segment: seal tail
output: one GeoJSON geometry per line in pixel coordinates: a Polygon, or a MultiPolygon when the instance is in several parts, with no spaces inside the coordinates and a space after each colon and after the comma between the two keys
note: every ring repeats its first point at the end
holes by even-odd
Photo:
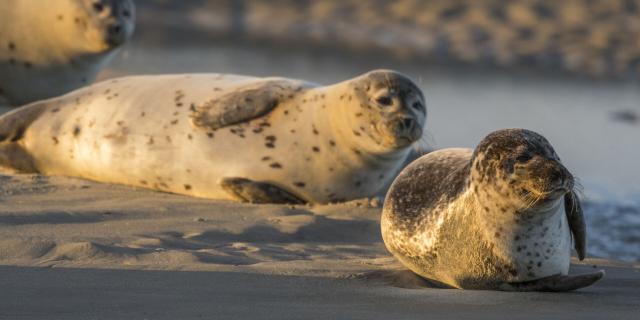
{"type": "Polygon", "coordinates": [[[44,102],[37,102],[18,108],[0,116],[0,166],[6,167],[23,172],[33,173],[37,172],[33,159],[23,147],[21,142],[28,127],[45,111],[48,104],[44,102]]]}

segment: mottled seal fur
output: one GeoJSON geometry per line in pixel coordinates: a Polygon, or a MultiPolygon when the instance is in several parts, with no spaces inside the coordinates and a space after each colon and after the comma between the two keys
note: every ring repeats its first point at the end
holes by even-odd
{"type": "Polygon", "coordinates": [[[407,267],[424,278],[454,287],[467,289],[530,290],[565,291],[587,286],[601,278],[603,273],[578,276],[567,276],[570,264],[572,237],[579,258],[584,259],[586,227],[579,200],[574,191],[574,178],[564,166],[548,141],[537,133],[522,129],[506,129],[491,133],[479,143],[475,151],[468,149],[446,149],[433,152],[418,159],[403,170],[394,181],[388,193],[382,214],[381,227],[384,242],[389,251],[407,267]]]}
{"type": "Polygon", "coordinates": [[[113,57],[115,52],[130,38],[134,28],[134,7],[131,0],[1,0],[0,5],[0,104],[15,106],[60,95],[89,84],[105,64],[113,57]]]}
{"type": "Polygon", "coordinates": [[[426,108],[421,90],[406,76],[390,70],[377,70],[343,82],[326,86],[285,78],[260,78],[219,74],[162,75],[126,77],[99,83],[58,98],[27,105],[0,118],[0,163],[18,169],[52,175],[76,176],[99,181],[124,184],[201,197],[259,202],[330,202],[373,196],[388,184],[401,168],[415,141],[421,138],[426,119],[426,108]]]}

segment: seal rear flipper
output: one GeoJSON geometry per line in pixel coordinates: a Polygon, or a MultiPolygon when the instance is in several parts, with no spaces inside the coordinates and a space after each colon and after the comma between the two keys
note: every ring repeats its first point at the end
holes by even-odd
{"type": "Polygon", "coordinates": [[[37,172],[33,160],[29,154],[22,146],[20,142],[29,126],[45,111],[47,104],[43,102],[33,103],[11,111],[5,114],[0,117],[0,165],[25,172],[33,173],[37,172]]]}
{"type": "Polygon", "coordinates": [[[227,192],[240,200],[244,202],[263,204],[265,203],[282,204],[305,204],[307,201],[279,187],[269,183],[261,182],[257,182],[243,178],[231,177],[229,178],[223,178],[220,183],[221,187],[227,192]]]}
{"type": "Polygon", "coordinates": [[[604,270],[599,271],[594,273],[577,275],[557,275],[530,281],[518,283],[508,283],[501,286],[500,289],[504,291],[537,291],[560,292],[572,291],[589,286],[602,279],[605,274],[604,270]]]}
{"type": "Polygon", "coordinates": [[[586,249],[586,225],[582,208],[579,199],[573,191],[565,195],[565,211],[570,229],[573,236],[574,246],[580,260],[585,259],[586,249]]]}
{"type": "Polygon", "coordinates": [[[284,79],[278,79],[256,84],[252,84],[236,89],[232,92],[215,99],[210,100],[193,110],[192,119],[194,125],[208,130],[215,130],[227,126],[243,122],[263,116],[269,113],[283,100],[291,98],[293,94],[299,92],[305,86],[303,82],[299,81],[284,79]]]}

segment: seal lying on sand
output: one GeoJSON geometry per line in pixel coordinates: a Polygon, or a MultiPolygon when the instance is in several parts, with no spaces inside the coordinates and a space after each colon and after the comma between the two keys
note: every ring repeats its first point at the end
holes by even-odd
{"type": "Polygon", "coordinates": [[[407,77],[394,71],[377,70],[334,85],[322,86],[285,78],[259,78],[219,74],[199,74],[127,77],[99,83],[58,98],[27,105],[0,117],[0,164],[22,170],[45,174],[81,177],[98,181],[124,184],[207,198],[276,203],[327,202],[373,196],[391,180],[400,169],[414,142],[421,138],[426,118],[426,108],[421,90],[407,77]]]}
{"type": "Polygon", "coordinates": [[[115,53],[132,35],[134,27],[134,9],[132,0],[3,0],[0,3],[0,103],[15,106],[63,94],[92,82],[96,75],[115,53]]]}
{"type": "Polygon", "coordinates": [[[585,223],[579,200],[573,190],[574,182],[573,176],[561,163],[553,148],[545,138],[534,132],[521,129],[508,129],[494,132],[482,140],[474,152],[467,149],[445,149],[425,155],[404,169],[392,184],[384,206],[381,223],[382,234],[386,247],[404,265],[421,276],[439,283],[466,289],[491,289],[521,291],[543,290],[554,291],[572,290],[590,285],[602,277],[602,272],[586,275],[568,276],[572,236],[580,260],[585,256],[585,223]]]}

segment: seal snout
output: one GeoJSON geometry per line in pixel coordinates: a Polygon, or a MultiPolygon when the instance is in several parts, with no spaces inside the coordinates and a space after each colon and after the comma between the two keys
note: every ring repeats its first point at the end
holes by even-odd
{"type": "Polygon", "coordinates": [[[422,128],[414,117],[410,116],[400,116],[391,121],[394,123],[392,124],[396,137],[401,138],[405,138],[411,140],[412,142],[418,140],[422,134],[422,128]]]}
{"type": "Polygon", "coordinates": [[[553,186],[551,191],[564,191],[564,193],[568,193],[573,189],[574,185],[574,178],[572,174],[560,163],[554,161],[554,165],[550,168],[549,177],[550,184],[553,186]]]}
{"type": "Polygon", "coordinates": [[[92,3],[91,10],[100,17],[104,24],[104,35],[106,43],[111,47],[116,47],[126,42],[133,32],[134,7],[132,1],[128,0],[103,0],[92,3]]]}

